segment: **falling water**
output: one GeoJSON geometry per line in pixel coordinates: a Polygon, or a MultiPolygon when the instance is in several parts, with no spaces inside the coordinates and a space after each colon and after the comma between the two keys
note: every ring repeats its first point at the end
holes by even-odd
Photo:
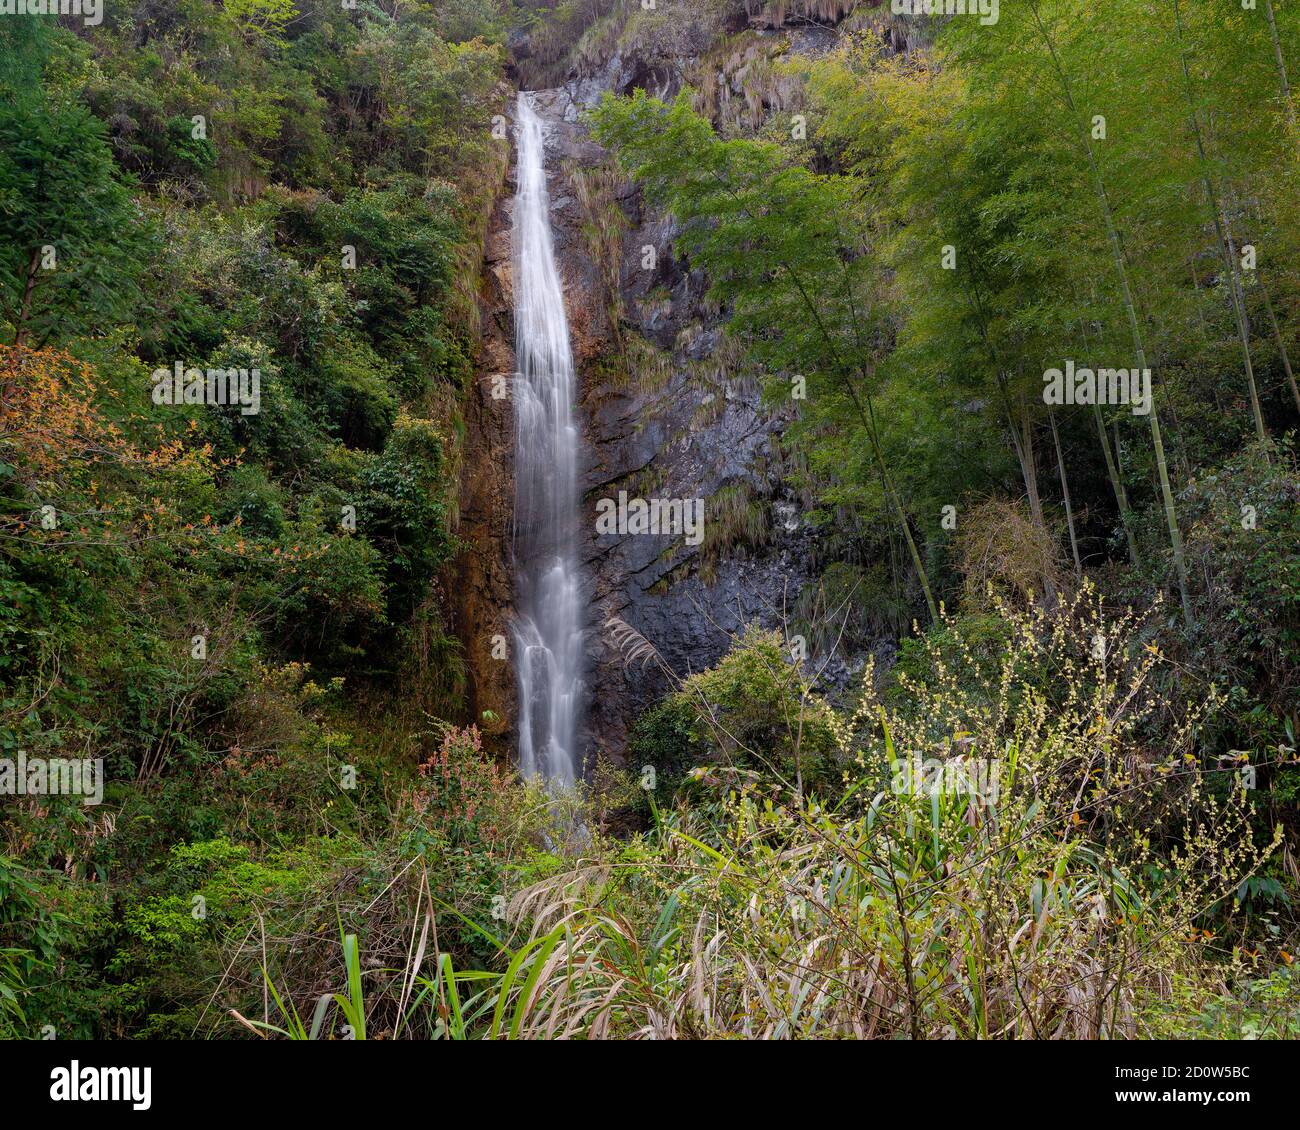
{"type": "Polygon", "coordinates": [[[576,734],[582,695],[582,636],[577,558],[577,431],[573,414],[575,374],[562,288],[554,252],[546,181],[543,125],[526,94],[520,94],[517,116],[518,184],[514,207],[516,381],[515,386],[516,445],[515,556],[517,568],[515,638],[519,696],[519,753],[521,773],[565,784],[574,782],[577,769],[576,734]]]}

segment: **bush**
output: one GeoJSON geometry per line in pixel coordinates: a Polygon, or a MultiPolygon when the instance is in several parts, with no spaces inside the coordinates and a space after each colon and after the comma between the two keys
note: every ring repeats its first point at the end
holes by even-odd
{"type": "Polygon", "coordinates": [[[665,707],[674,729],[679,729],[688,716],[690,740],[701,757],[719,757],[726,765],[746,771],[761,771],[797,790],[819,790],[831,783],[838,766],[830,708],[810,687],[804,673],[793,662],[779,633],[750,627],[712,669],[685,679],[665,707]]]}
{"type": "MultiPolygon", "coordinates": [[[[1193,740],[1206,705],[1170,702],[1157,692],[1158,651],[1143,645],[1144,625],[1132,615],[1111,618],[1087,587],[1072,603],[1049,613],[1005,611],[1007,625],[987,690],[934,647],[925,679],[898,675],[908,691],[897,707],[876,700],[869,671],[862,701],[852,714],[824,720],[843,764],[853,766],[834,805],[806,800],[773,778],[723,778],[718,806],[673,813],[648,847],[650,860],[613,855],[604,864],[543,882],[515,904],[535,940],[556,937],[560,959],[549,960],[523,1026],[531,1034],[578,1022],[591,1036],[796,1038],[801,1037],[1112,1037],[1150,1035],[1157,1026],[1152,1001],[1188,1020],[1225,991],[1225,978],[1187,938],[1208,939],[1211,916],[1262,868],[1276,844],[1256,840],[1244,789],[1214,787],[1218,766],[1197,757],[1193,740]],[[1182,721],[1155,746],[1141,740],[1148,719],[1170,713],[1182,721]]],[[[705,689],[763,695],[762,673],[781,658],[776,638],[753,636],[698,684],[701,715],[736,721],[705,689]]],[[[1230,917],[1216,923],[1217,947],[1232,946],[1283,961],[1275,940],[1251,939],[1249,924],[1230,917]]],[[[784,742],[779,729],[768,729],[768,756],[784,742]]]]}

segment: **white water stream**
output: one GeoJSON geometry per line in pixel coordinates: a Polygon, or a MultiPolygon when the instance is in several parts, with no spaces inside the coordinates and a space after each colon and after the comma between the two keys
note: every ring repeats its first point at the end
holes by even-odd
{"type": "Polygon", "coordinates": [[[520,93],[517,111],[517,190],[513,214],[516,377],[514,403],[516,425],[514,545],[516,568],[515,658],[519,689],[518,745],[521,773],[565,785],[574,782],[578,772],[577,733],[583,695],[582,668],[583,640],[577,544],[578,496],[576,472],[578,432],[574,417],[575,372],[561,282],[554,253],[545,165],[545,130],[526,93],[520,93]]]}

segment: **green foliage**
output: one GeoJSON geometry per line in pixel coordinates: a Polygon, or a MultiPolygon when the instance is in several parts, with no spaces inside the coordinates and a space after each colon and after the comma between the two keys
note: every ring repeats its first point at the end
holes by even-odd
{"type": "MultiPolygon", "coordinates": [[[[563,923],[565,949],[542,969],[521,1029],[537,1035],[573,1023],[589,1036],[626,1038],[1129,1037],[1194,1028],[1246,987],[1246,1026],[1272,1036],[1289,1030],[1280,1017],[1260,1026],[1271,1004],[1292,1001],[1286,951],[1239,919],[1225,924],[1232,960],[1214,968],[1185,938],[1211,938],[1204,924],[1212,907],[1260,874],[1279,841],[1254,834],[1245,789],[1214,790],[1214,767],[1188,752],[1200,708],[1154,691],[1158,655],[1141,647],[1141,626],[1128,617],[1109,621],[1095,593],[1050,615],[1006,612],[1002,641],[988,647],[994,678],[934,646],[925,682],[897,674],[908,693],[896,707],[876,700],[868,669],[859,706],[826,719],[846,774],[835,801],[808,801],[770,775],[719,775],[709,782],[719,798],[665,816],[655,838],[606,855],[604,871],[586,868],[537,884],[518,902],[534,948],[563,923]],[[1145,723],[1173,710],[1182,724],[1159,746],[1143,745],[1145,723]],[[1110,643],[1103,656],[1090,645],[1100,631],[1110,643]],[[1277,968],[1266,986],[1255,985],[1263,966],[1277,968]],[[911,770],[922,758],[949,772],[911,770]],[[1021,991],[1030,968],[1035,992],[1021,991]],[[870,953],[865,968],[849,956],[870,953]]],[[[714,699],[701,692],[699,714],[732,720],[714,699]]],[[[514,949],[514,978],[530,970],[528,947],[514,949]]],[[[758,639],[739,645],[733,656],[775,644],[758,639]]],[[[732,676],[708,684],[726,694],[732,676]]]]}
{"type": "Polygon", "coordinates": [[[876,399],[887,391],[879,368],[890,331],[880,293],[885,281],[876,248],[878,237],[865,212],[863,196],[851,178],[815,173],[776,143],[744,139],[722,140],[694,110],[685,91],[669,107],[639,92],[627,101],[606,97],[592,116],[595,135],[614,149],[624,170],[643,184],[649,199],[670,211],[680,224],[679,246],[709,273],[710,297],[730,310],[729,329],[768,372],[772,395],[800,402],[802,434],[834,432],[845,441],[813,446],[835,478],[880,484],[884,505],[893,511],[932,617],[939,615],[897,481],[908,466],[907,448],[893,449],[884,424],[903,422],[902,412],[879,408],[876,399]]]}
{"type": "Polygon", "coordinates": [[[50,1026],[58,1038],[89,1038],[96,1030],[99,1010],[111,997],[99,983],[93,967],[104,939],[108,911],[102,889],[77,884],[56,873],[31,869],[0,854],[0,1032],[7,1038],[40,1038],[50,1026]]]}
{"type": "Polygon", "coordinates": [[[432,705],[459,714],[465,669],[447,629],[436,581],[455,549],[448,503],[457,494],[459,410],[476,348],[472,276],[505,151],[489,128],[504,94],[503,12],[497,3],[417,4],[392,17],[371,4],[352,9],[307,0],[179,0],[114,12],[85,39],[52,21],[7,19],[0,28],[0,339],[0,481],[0,752],[103,757],[109,787],[100,810],[63,798],[6,804],[0,847],[16,856],[0,939],[0,1024],[27,1035],[49,1022],[61,1035],[191,1035],[215,988],[231,1008],[261,997],[262,985],[221,986],[223,946],[286,910],[325,914],[329,885],[353,882],[360,833],[381,840],[393,829],[383,797],[408,785],[420,748],[399,720],[432,705]],[[261,409],[154,403],[151,372],[175,366],[257,370],[261,409]],[[357,788],[339,787],[344,763],[357,769],[357,788]]]}
{"type": "Polygon", "coordinates": [[[1296,1039],[1299,1033],[1300,1003],[1294,966],[1273,970],[1264,976],[1244,975],[1233,989],[1226,989],[1207,1003],[1197,1000],[1195,986],[1177,983],[1175,999],[1187,1012],[1155,999],[1148,1006],[1154,1037],[1159,1038],[1196,1038],[1214,1040],[1296,1039]],[[1189,1029],[1189,1010],[1192,1014],[1189,1029]]]}
{"type": "MultiPolygon", "coordinates": [[[[374,368],[382,357],[397,370],[390,379],[403,400],[417,399],[427,392],[432,374],[458,383],[465,374],[456,368],[456,344],[438,308],[448,301],[452,269],[463,230],[457,215],[461,199],[449,185],[427,185],[408,173],[388,175],[386,188],[352,189],[338,202],[277,192],[268,199],[268,214],[305,253],[330,265],[328,277],[346,287],[347,314],[340,313],[340,320],[362,332],[373,353],[355,368],[374,368]],[[347,270],[339,269],[343,248],[352,248],[355,264],[347,270]]],[[[321,342],[330,360],[338,354],[335,343],[321,342]]]]}
{"type": "Polygon", "coordinates": [[[747,482],[727,484],[715,492],[710,502],[710,520],[706,525],[700,551],[702,576],[710,577],[720,560],[761,549],[769,541],[771,520],[768,500],[755,496],[756,492],[747,482]]]}
{"type": "Polygon", "coordinates": [[[1300,681],[1300,565],[1293,550],[1300,541],[1300,480],[1290,442],[1268,453],[1253,447],[1199,478],[1187,494],[1184,511],[1189,516],[1188,554],[1211,580],[1200,598],[1198,620],[1205,624],[1191,643],[1203,667],[1242,689],[1249,687],[1262,698],[1261,705],[1279,716],[1293,712],[1300,681]]]}
{"type": "Polygon", "coordinates": [[[683,720],[690,712],[689,732],[692,744],[707,758],[721,758],[725,764],[746,772],[760,771],[799,789],[819,790],[830,784],[838,765],[829,708],[809,686],[805,675],[793,661],[779,634],[750,627],[713,669],[688,677],[653,720],[668,730],[660,740],[669,742],[670,758],[683,720]]]}
{"type": "Polygon", "coordinates": [[[284,44],[284,27],[299,14],[293,0],[231,0],[223,5],[226,16],[235,23],[246,37],[260,40],[279,46],[284,44]]]}
{"type": "Polygon", "coordinates": [[[672,796],[690,771],[701,758],[703,751],[694,731],[697,718],[693,704],[675,696],[671,696],[645,712],[638,718],[629,737],[628,752],[630,765],[638,771],[647,766],[653,766],[664,796],[672,796]]]}
{"type": "MultiPolygon", "coordinates": [[[[0,314],[7,339],[47,341],[56,331],[66,337],[126,314],[136,293],[137,260],[147,247],[141,221],[131,202],[129,179],[114,164],[103,125],[83,106],[41,83],[37,67],[17,81],[0,78],[0,314]]],[[[0,29],[0,50],[27,50],[38,60],[49,57],[44,26],[36,21],[35,43],[19,48],[14,19],[0,29]]]]}

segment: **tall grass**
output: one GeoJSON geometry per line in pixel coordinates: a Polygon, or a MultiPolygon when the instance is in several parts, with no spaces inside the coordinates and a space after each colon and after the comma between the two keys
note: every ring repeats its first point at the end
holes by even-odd
{"type": "MultiPolygon", "coordinates": [[[[887,698],[878,698],[870,669],[853,709],[834,709],[810,685],[789,699],[831,726],[839,781],[801,789],[745,768],[734,731],[716,735],[720,764],[700,768],[695,785],[665,808],[651,801],[652,827],[630,841],[605,843],[597,834],[575,849],[569,867],[520,889],[508,901],[502,935],[439,903],[444,929],[450,919],[488,940],[499,955],[490,969],[459,968],[439,945],[433,898],[405,969],[375,970],[389,1000],[361,998],[361,962],[355,935],[343,938],[347,991],[327,999],[364,1039],[367,1012],[402,1002],[395,1034],[460,1039],[1130,1038],[1167,1032],[1177,1024],[1222,1026],[1233,1010],[1217,1007],[1238,983],[1270,1002],[1295,1001],[1295,979],[1268,976],[1276,957],[1248,939],[1237,895],[1259,873],[1280,841],[1258,832],[1239,765],[1224,766],[1198,754],[1199,727],[1217,692],[1207,689],[1206,702],[1175,703],[1143,617],[1110,614],[1087,587],[1049,610],[999,608],[1001,631],[972,636],[950,620],[897,666],[887,698]]],[[[748,751],[754,764],[781,759],[779,730],[762,730],[773,749],[748,751]]],[[[303,1025],[275,996],[290,1021],[275,1031],[302,1039],[303,1025]]],[[[714,704],[700,702],[703,733],[720,723],[714,704]]],[[[799,668],[772,673],[772,678],[807,680],[799,668]]],[[[811,721],[789,718],[792,742],[811,721]]]]}

